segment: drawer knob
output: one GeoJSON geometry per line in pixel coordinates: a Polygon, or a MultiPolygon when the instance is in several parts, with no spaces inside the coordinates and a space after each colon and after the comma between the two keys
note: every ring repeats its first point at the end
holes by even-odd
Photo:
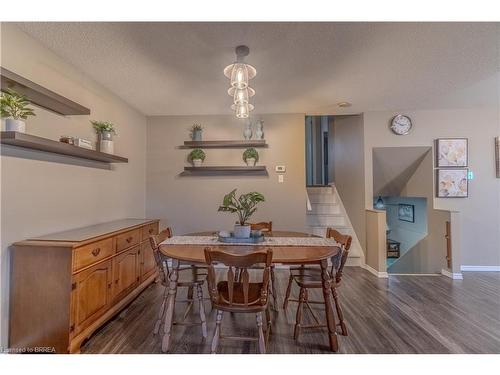
{"type": "Polygon", "coordinates": [[[154,230],[152,228],[150,229],[149,230],[149,234],[153,234],[154,230]]]}
{"type": "Polygon", "coordinates": [[[126,240],[127,243],[130,243],[133,239],[132,235],[130,238],[129,236],[126,240]]]}
{"type": "Polygon", "coordinates": [[[92,250],[92,254],[95,256],[98,256],[101,250],[100,248],[96,248],[92,250]]]}

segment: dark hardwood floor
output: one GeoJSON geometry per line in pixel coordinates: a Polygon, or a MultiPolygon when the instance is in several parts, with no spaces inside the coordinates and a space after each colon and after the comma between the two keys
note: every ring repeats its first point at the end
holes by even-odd
{"type": "MultiPolygon", "coordinates": [[[[435,276],[392,276],[388,279],[378,279],[363,269],[356,267],[346,267],[339,292],[349,332],[348,338],[339,335],[340,353],[500,353],[500,273],[464,273],[464,281],[435,276]]],[[[123,311],[91,337],[82,347],[82,353],[161,353],[161,335],[154,336],[152,332],[162,297],[162,286],[156,283],[146,290],[123,311]]],[[[296,304],[291,302],[286,313],[281,308],[272,314],[274,321],[268,349],[269,353],[329,353],[325,328],[302,330],[298,343],[292,339],[296,304]]],[[[209,353],[216,315],[210,309],[210,302],[206,301],[209,339],[203,343],[199,326],[174,326],[172,353],[209,353]]],[[[235,332],[239,335],[256,335],[254,314],[232,314],[226,313],[222,325],[223,333],[235,332]]],[[[256,342],[221,341],[219,353],[257,353],[256,342]]],[[[285,270],[277,270],[277,288],[281,292],[280,299],[281,304],[289,273],[285,270]]],[[[312,321],[307,309],[303,311],[305,324],[312,321]]],[[[197,307],[191,313],[190,318],[197,319],[197,307]]],[[[182,314],[183,307],[179,304],[177,308],[178,315],[182,314]]],[[[309,297],[322,298],[317,292],[309,297]]],[[[319,305],[317,311],[322,313],[319,305]]]]}

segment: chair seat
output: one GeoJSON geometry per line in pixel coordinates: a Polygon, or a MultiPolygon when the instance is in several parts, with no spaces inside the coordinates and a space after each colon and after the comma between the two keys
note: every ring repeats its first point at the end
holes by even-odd
{"type": "Polygon", "coordinates": [[[260,296],[263,283],[249,283],[248,290],[248,305],[244,305],[243,283],[237,282],[233,283],[233,304],[229,304],[229,289],[227,281],[221,281],[216,285],[219,293],[219,300],[214,304],[218,310],[226,310],[225,307],[229,308],[231,312],[237,310],[241,312],[249,312],[264,311],[268,305],[262,305],[260,296]]]}

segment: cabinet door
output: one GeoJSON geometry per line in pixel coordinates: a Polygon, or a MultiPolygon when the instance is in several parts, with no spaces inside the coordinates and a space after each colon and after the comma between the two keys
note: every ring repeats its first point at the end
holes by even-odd
{"type": "Polygon", "coordinates": [[[125,296],[138,285],[140,278],[140,246],[136,246],[118,255],[113,258],[113,298],[118,300],[125,296]]]}
{"type": "Polygon", "coordinates": [[[112,276],[111,261],[106,261],[74,275],[72,288],[72,322],[71,331],[77,334],[88,326],[109,309],[111,302],[111,295],[110,291],[112,282],[112,276]]]}
{"type": "Polygon", "coordinates": [[[151,245],[149,241],[142,243],[141,254],[141,282],[145,280],[149,277],[156,272],[156,264],[151,245]]]}

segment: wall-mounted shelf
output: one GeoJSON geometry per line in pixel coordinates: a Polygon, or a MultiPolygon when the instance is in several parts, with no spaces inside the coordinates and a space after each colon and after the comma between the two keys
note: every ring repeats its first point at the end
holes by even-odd
{"type": "Polygon", "coordinates": [[[180,148],[243,148],[252,147],[257,148],[268,147],[265,140],[215,140],[211,141],[185,141],[183,146],[180,146],[180,148]]]}
{"type": "Polygon", "coordinates": [[[246,174],[253,175],[268,175],[267,170],[265,166],[203,166],[199,167],[184,167],[184,175],[215,175],[219,174],[232,175],[242,175],[246,174]]]}
{"type": "Polygon", "coordinates": [[[2,67],[1,68],[1,91],[5,90],[9,88],[28,97],[28,98],[33,104],[62,115],[89,115],[91,110],[69,99],[54,92],[2,67]]]}
{"type": "Polygon", "coordinates": [[[61,142],[48,139],[23,133],[8,131],[2,131],[0,134],[0,138],[1,144],[5,144],[24,148],[34,150],[69,156],[90,160],[108,163],[128,163],[128,159],[123,157],[104,153],[94,150],[90,150],[61,142]]]}

